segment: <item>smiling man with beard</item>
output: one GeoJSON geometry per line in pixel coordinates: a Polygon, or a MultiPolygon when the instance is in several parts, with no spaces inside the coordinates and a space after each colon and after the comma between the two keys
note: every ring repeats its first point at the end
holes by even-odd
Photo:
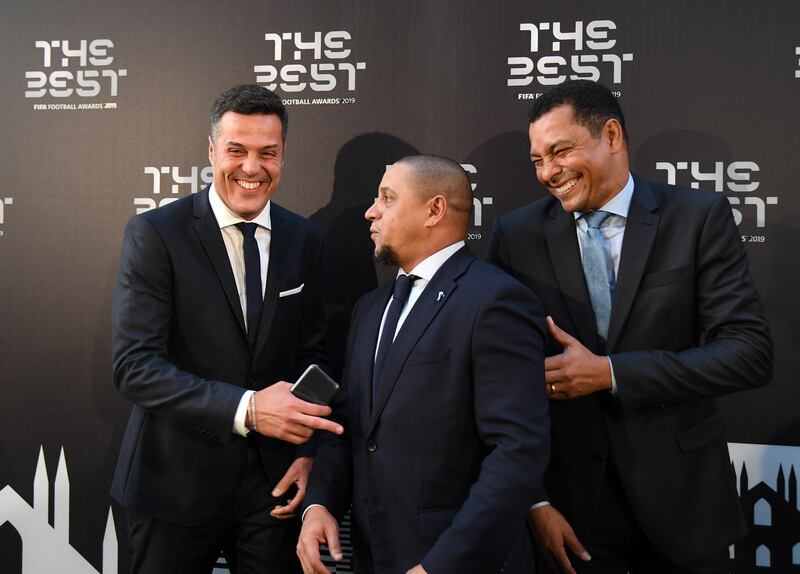
{"type": "Polygon", "coordinates": [[[126,229],[112,311],[112,347],[115,385],[134,404],[112,484],[112,494],[127,510],[133,573],[210,573],[222,549],[233,574],[300,571],[293,547],[300,527],[295,513],[303,497],[312,460],[307,443],[316,429],[342,433],[341,426],[323,418],[331,409],[297,399],[289,392],[290,384],[309,364],[322,362],[324,319],[320,291],[321,233],[315,226],[271,201],[282,174],[288,117],[280,98],[258,85],[243,85],[225,92],[212,107],[209,155],[214,175],[213,183],[199,193],[131,218],[126,229]]]}

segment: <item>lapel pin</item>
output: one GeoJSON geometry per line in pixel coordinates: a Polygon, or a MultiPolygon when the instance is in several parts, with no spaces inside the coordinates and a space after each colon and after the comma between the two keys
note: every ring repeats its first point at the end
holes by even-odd
{"type": "Polygon", "coordinates": [[[437,302],[441,301],[446,296],[444,292],[439,290],[437,298],[437,302]]]}

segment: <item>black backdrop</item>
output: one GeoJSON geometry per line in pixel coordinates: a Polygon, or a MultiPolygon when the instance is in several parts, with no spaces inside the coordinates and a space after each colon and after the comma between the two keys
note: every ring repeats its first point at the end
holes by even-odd
{"type": "MultiPolygon", "coordinates": [[[[332,332],[342,332],[351,303],[385,274],[370,262],[371,245],[362,216],[388,163],[415,151],[453,156],[470,171],[477,199],[468,243],[481,255],[495,217],[543,195],[528,160],[526,112],[536,95],[569,76],[601,80],[617,92],[627,116],[634,170],[645,177],[715,190],[729,197],[769,316],[775,343],[776,370],[771,386],[721,400],[737,476],[748,466],[742,494],[754,522],[752,539],[734,552],[734,571],[783,571],[781,564],[800,563],[796,472],[800,471],[800,402],[792,384],[798,369],[798,258],[791,239],[797,237],[800,124],[800,5],[795,0],[707,2],[512,0],[501,2],[408,0],[404,2],[238,0],[214,2],[4,0],[0,6],[0,126],[0,397],[0,572],[114,572],[114,535],[107,535],[110,477],[129,409],[111,383],[109,329],[110,299],[124,224],[132,214],[198,190],[208,179],[207,114],[214,97],[235,83],[273,84],[291,107],[284,180],[274,200],[318,222],[328,232],[331,264],[340,272],[329,287],[332,332]],[[759,495],[754,487],[763,480],[768,491],[759,495]]],[[[119,541],[119,572],[127,567],[121,512],[112,508],[119,541]]]]}

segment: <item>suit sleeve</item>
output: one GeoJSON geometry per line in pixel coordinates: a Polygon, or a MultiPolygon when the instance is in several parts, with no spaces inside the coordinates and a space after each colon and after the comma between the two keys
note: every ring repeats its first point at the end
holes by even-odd
{"type": "MultiPolygon", "coordinates": [[[[312,503],[324,506],[340,523],[350,506],[352,497],[353,467],[350,435],[351,405],[350,394],[352,386],[350,382],[350,368],[352,357],[353,342],[357,329],[352,327],[348,333],[347,349],[341,381],[341,389],[334,401],[332,419],[344,426],[344,435],[336,435],[332,433],[317,433],[318,443],[316,457],[309,480],[306,496],[302,508],[303,513],[312,503]]],[[[356,304],[351,315],[351,325],[359,325],[358,314],[362,298],[356,304]]]]}
{"type": "Polygon", "coordinates": [[[528,289],[515,281],[501,283],[481,305],[472,332],[472,359],[475,426],[489,453],[482,463],[478,479],[451,525],[440,537],[421,562],[429,573],[493,572],[500,569],[516,537],[523,527],[534,496],[534,487],[540,483],[549,459],[549,422],[547,401],[544,392],[543,346],[544,326],[542,311],[537,299],[528,289]]]}
{"type": "Polygon", "coordinates": [[[696,258],[696,315],[703,338],[699,346],[678,351],[648,350],[612,354],[611,358],[618,386],[618,402],[623,409],[663,406],[691,400],[720,396],[732,392],[766,384],[772,375],[772,346],[766,319],[748,267],[747,256],[739,238],[730,207],[726,199],[720,195],[713,203],[707,214],[700,236],[696,258]]]}
{"type": "Polygon", "coordinates": [[[119,272],[112,303],[112,346],[114,382],[121,394],[134,403],[146,409],[185,424],[203,428],[220,436],[231,431],[236,408],[244,392],[243,388],[220,381],[209,381],[182,370],[169,359],[169,340],[172,323],[174,289],[170,257],[161,237],[153,224],[146,217],[136,216],[129,221],[125,231],[119,272]]]}

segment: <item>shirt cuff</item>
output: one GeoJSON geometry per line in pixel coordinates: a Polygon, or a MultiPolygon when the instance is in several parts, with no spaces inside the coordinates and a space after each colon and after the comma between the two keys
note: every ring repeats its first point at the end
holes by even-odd
{"type": "Polygon", "coordinates": [[[242,436],[247,436],[250,432],[245,425],[248,406],[251,396],[256,392],[248,389],[243,395],[237,408],[235,415],[233,427],[233,432],[242,436]]]}
{"type": "Polygon", "coordinates": [[[549,506],[551,502],[547,501],[540,501],[530,506],[530,510],[533,510],[540,507],[545,506],[549,506]]]}
{"type": "Polygon", "coordinates": [[[303,512],[301,516],[301,523],[304,522],[305,518],[306,515],[309,510],[315,507],[318,507],[325,508],[323,505],[319,504],[310,504],[303,512]]]}
{"type": "Polygon", "coordinates": [[[618,393],[617,388],[617,384],[614,372],[613,363],[610,356],[607,356],[611,373],[611,379],[612,385],[611,392],[612,396],[617,396],[618,393]]]}

